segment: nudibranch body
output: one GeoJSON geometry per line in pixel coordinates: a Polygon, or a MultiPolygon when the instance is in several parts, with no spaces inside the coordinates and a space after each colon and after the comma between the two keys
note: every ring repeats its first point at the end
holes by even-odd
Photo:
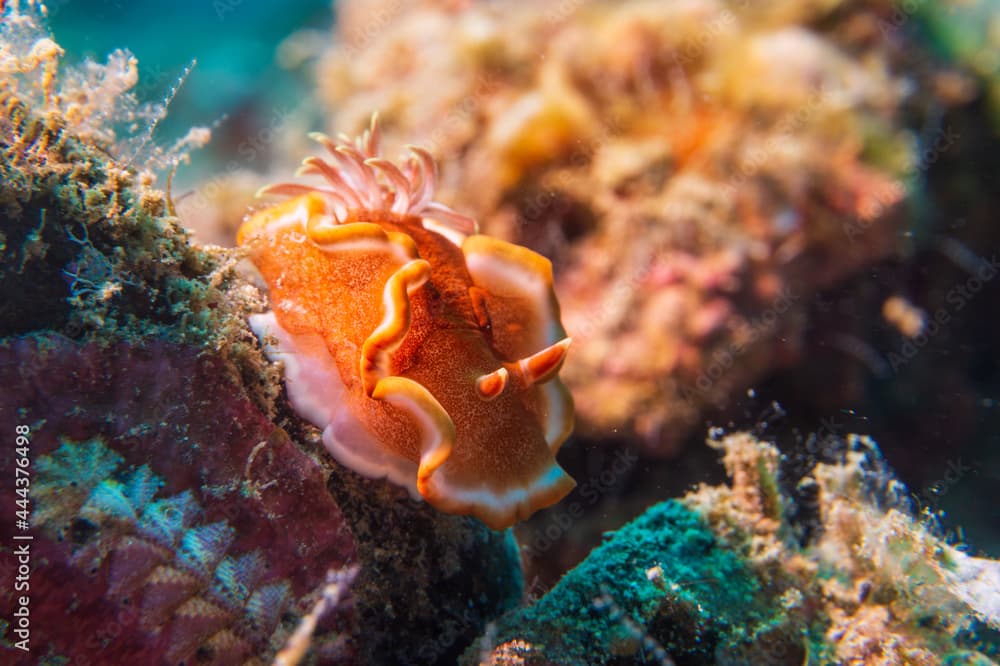
{"type": "Polygon", "coordinates": [[[572,428],[573,402],[557,375],[570,343],[560,322],[549,260],[528,249],[476,233],[476,223],[431,200],[435,182],[434,163],[427,152],[415,147],[401,167],[379,158],[376,120],[357,142],[314,135],[329,151],[333,162],[308,157],[299,172],[323,176],[325,186],[282,184],[264,188],[263,193],[291,195],[289,200],[254,214],[241,228],[237,237],[268,284],[272,310],[250,320],[272,359],[284,361],[288,399],[302,417],[323,429],[323,442],[338,461],[369,477],[388,477],[444,512],[474,515],[495,529],[504,528],[565,496],[575,484],[554,458],[572,428]]]}

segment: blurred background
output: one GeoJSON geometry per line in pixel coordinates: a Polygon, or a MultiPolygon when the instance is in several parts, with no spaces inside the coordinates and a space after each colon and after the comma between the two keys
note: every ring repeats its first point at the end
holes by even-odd
{"type": "Polygon", "coordinates": [[[274,122],[271,115],[282,99],[289,110],[303,100],[308,107],[313,84],[310,73],[292,53],[280,54],[280,45],[290,37],[323,39],[333,23],[333,8],[329,2],[309,0],[277,4],[260,0],[220,0],[216,2],[179,1],[168,8],[159,3],[116,0],[58,0],[46,2],[52,30],[66,50],[69,63],[89,57],[100,62],[114,49],[128,49],[139,62],[139,81],[135,92],[141,101],[159,102],[177,91],[170,104],[170,113],[157,130],[160,141],[169,142],[198,124],[215,128],[213,145],[177,175],[185,183],[216,170],[221,161],[237,156],[237,148],[247,137],[274,122]]]}

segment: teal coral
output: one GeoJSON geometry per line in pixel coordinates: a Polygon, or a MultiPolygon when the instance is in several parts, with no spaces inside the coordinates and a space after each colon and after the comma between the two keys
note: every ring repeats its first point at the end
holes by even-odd
{"type": "Polygon", "coordinates": [[[603,589],[630,620],[652,634],[656,626],[657,641],[672,658],[686,657],[704,662],[712,658],[713,645],[721,641],[734,649],[755,638],[755,632],[768,626],[779,609],[768,607],[756,576],[740,557],[724,548],[700,516],[674,500],[654,506],[636,520],[620,529],[535,605],[508,615],[501,621],[500,642],[516,637],[526,639],[540,650],[540,655],[554,663],[612,664],[613,657],[634,654],[643,649],[630,625],[595,607],[603,589]],[[670,640],[674,625],[687,635],[698,635],[701,645],[670,640]]]}
{"type": "Polygon", "coordinates": [[[184,567],[201,576],[208,576],[213,572],[235,537],[235,530],[224,522],[218,522],[199,526],[189,530],[183,535],[180,548],[177,553],[178,562],[184,567]]]}
{"type": "Polygon", "coordinates": [[[140,534],[153,540],[169,548],[174,548],[183,534],[185,525],[192,523],[199,509],[190,490],[186,490],[181,494],[152,502],[146,507],[140,520],[138,527],[140,534]]]}
{"type": "Polygon", "coordinates": [[[265,561],[258,551],[254,551],[235,558],[226,558],[221,561],[216,569],[215,592],[222,598],[227,600],[232,605],[240,606],[247,601],[254,583],[265,571],[265,561]]]}
{"type": "Polygon", "coordinates": [[[101,443],[99,439],[95,438],[87,441],[75,443],[63,439],[59,448],[51,456],[43,456],[37,460],[35,470],[38,478],[46,481],[36,484],[33,491],[35,503],[33,522],[40,525],[53,525],[57,537],[65,537],[61,525],[68,523],[68,516],[83,506],[96,486],[111,475],[123,461],[121,456],[101,443]]]}
{"type": "Polygon", "coordinates": [[[124,476],[121,482],[110,479],[103,480],[94,489],[84,505],[79,509],[80,516],[98,524],[105,516],[117,518],[133,524],[137,522],[139,517],[136,513],[137,508],[146,507],[162,485],[162,481],[154,476],[147,465],[143,465],[124,476]]]}

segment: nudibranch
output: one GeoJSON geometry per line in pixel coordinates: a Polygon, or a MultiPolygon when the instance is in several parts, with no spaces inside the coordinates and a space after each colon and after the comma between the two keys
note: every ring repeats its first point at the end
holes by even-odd
{"type": "Polygon", "coordinates": [[[251,317],[251,325],[271,359],[283,361],[289,402],[302,417],[323,430],[323,444],[339,462],[370,478],[386,477],[444,512],[473,515],[494,529],[503,529],[564,497],[576,484],[556,462],[555,455],[572,430],[573,407],[570,395],[557,376],[570,344],[561,323],[549,260],[529,249],[477,233],[476,222],[433,200],[437,166],[428,152],[415,146],[399,166],[379,157],[377,117],[371,125],[359,139],[311,134],[328,151],[330,158],[307,157],[298,173],[321,176],[323,185],[279,184],[266,187],[260,193],[293,197],[252,215],[240,228],[237,237],[268,285],[271,311],[251,317]]]}

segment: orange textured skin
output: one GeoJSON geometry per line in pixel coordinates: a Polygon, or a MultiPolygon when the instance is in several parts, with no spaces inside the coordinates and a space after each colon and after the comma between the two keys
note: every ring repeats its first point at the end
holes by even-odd
{"type": "Polygon", "coordinates": [[[317,194],[305,194],[257,213],[241,227],[238,238],[268,285],[272,310],[281,328],[302,342],[300,353],[333,358],[352,414],[388,451],[419,466],[416,488],[429,503],[446,512],[475,515],[493,528],[503,528],[564,497],[575,484],[556,464],[553,456],[572,428],[572,404],[556,375],[568,342],[543,354],[536,354],[564,337],[551,284],[551,267],[546,259],[526,249],[474,234],[462,246],[424,226],[421,217],[382,210],[350,211],[350,217],[330,224],[329,202],[317,194]],[[433,462],[423,458],[421,425],[408,410],[388,399],[400,383],[378,381],[385,377],[409,379],[429,391],[453,424],[453,442],[433,462]],[[545,322],[536,304],[514,286],[508,292],[487,280],[475,281],[466,265],[466,251],[483,256],[501,255],[517,273],[547,282],[547,304],[555,315],[545,322]],[[425,274],[429,264],[427,280],[397,287],[393,301],[410,316],[387,327],[386,285],[404,266],[415,275],[425,274]],[[491,394],[485,397],[477,391],[477,379],[501,369],[502,378],[484,382],[491,394]],[[493,501],[488,498],[523,489],[524,501],[493,501]],[[378,240],[379,232],[372,224],[388,234],[389,242],[378,240]],[[365,348],[380,353],[366,358],[365,348]]]}

